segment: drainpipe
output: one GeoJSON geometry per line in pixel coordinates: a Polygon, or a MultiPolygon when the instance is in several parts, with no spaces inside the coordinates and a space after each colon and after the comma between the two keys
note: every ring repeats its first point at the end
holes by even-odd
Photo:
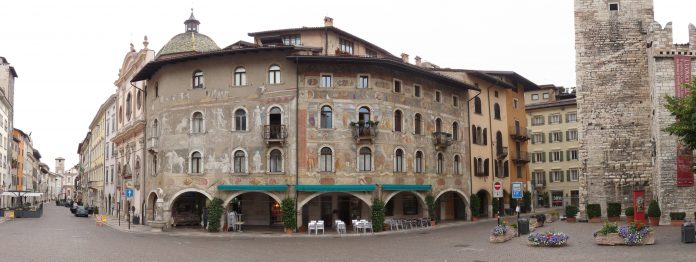
{"type": "MultiPolygon", "coordinates": [[[[495,172],[497,167],[500,173],[500,169],[499,164],[501,163],[496,164],[497,157],[494,152],[493,139],[493,133],[492,118],[491,109],[490,88],[494,86],[490,84],[487,88],[488,111],[489,121],[489,133],[485,135],[490,135],[490,143],[489,145],[492,159],[491,163],[494,167],[492,171],[495,172]]],[[[500,198],[499,209],[499,216],[501,217],[505,214],[503,213],[504,209],[504,196],[500,198]]],[[[498,176],[494,173],[494,177],[498,176]]],[[[494,181],[496,179],[491,179],[494,181]]],[[[495,201],[494,199],[493,197],[493,201],[495,201]]]]}

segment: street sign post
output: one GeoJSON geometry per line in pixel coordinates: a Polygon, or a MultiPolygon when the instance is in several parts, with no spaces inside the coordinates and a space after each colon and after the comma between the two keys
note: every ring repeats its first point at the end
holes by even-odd
{"type": "Polygon", "coordinates": [[[502,198],[503,196],[503,190],[502,183],[499,181],[495,181],[493,187],[493,197],[496,198],[502,198]]]}
{"type": "Polygon", "coordinates": [[[512,182],[512,198],[517,199],[522,199],[522,195],[523,197],[524,195],[522,191],[522,182],[512,182]]]}
{"type": "Polygon", "coordinates": [[[126,198],[130,199],[134,197],[133,196],[134,193],[132,188],[127,188],[125,192],[126,196],[126,198]]]}

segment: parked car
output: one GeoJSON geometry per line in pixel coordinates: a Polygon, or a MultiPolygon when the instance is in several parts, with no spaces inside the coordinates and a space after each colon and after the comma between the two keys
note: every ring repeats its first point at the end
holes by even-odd
{"type": "Polygon", "coordinates": [[[88,217],[89,216],[88,211],[84,206],[78,206],[76,212],[75,211],[75,216],[80,217],[80,216],[84,217],[88,217]]]}

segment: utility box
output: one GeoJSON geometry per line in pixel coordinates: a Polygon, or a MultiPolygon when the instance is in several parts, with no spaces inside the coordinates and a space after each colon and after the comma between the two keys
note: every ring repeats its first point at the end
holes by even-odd
{"type": "Polygon", "coordinates": [[[694,226],[692,223],[684,223],[681,228],[681,241],[684,243],[693,243],[695,242],[696,234],[694,226]]]}
{"type": "Polygon", "coordinates": [[[526,218],[520,218],[517,220],[518,224],[519,235],[524,235],[529,234],[530,231],[529,226],[529,220],[526,218]]]}

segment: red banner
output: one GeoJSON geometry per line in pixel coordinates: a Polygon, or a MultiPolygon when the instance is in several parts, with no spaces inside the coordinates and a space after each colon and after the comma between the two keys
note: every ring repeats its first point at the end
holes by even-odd
{"type": "Polygon", "coordinates": [[[639,221],[643,223],[644,224],[646,223],[645,216],[646,209],[645,208],[645,199],[644,197],[645,191],[634,191],[633,194],[634,217],[634,221],[638,222],[639,221]]]}
{"type": "MultiPolygon", "coordinates": [[[[677,147],[677,155],[676,159],[677,165],[677,179],[676,184],[680,187],[690,187],[694,185],[694,177],[692,165],[693,159],[693,152],[684,147],[681,143],[678,142],[677,147]]],[[[687,56],[675,56],[674,59],[675,67],[674,71],[675,97],[683,97],[688,95],[688,89],[683,86],[691,82],[691,57],[687,56]]]]}

